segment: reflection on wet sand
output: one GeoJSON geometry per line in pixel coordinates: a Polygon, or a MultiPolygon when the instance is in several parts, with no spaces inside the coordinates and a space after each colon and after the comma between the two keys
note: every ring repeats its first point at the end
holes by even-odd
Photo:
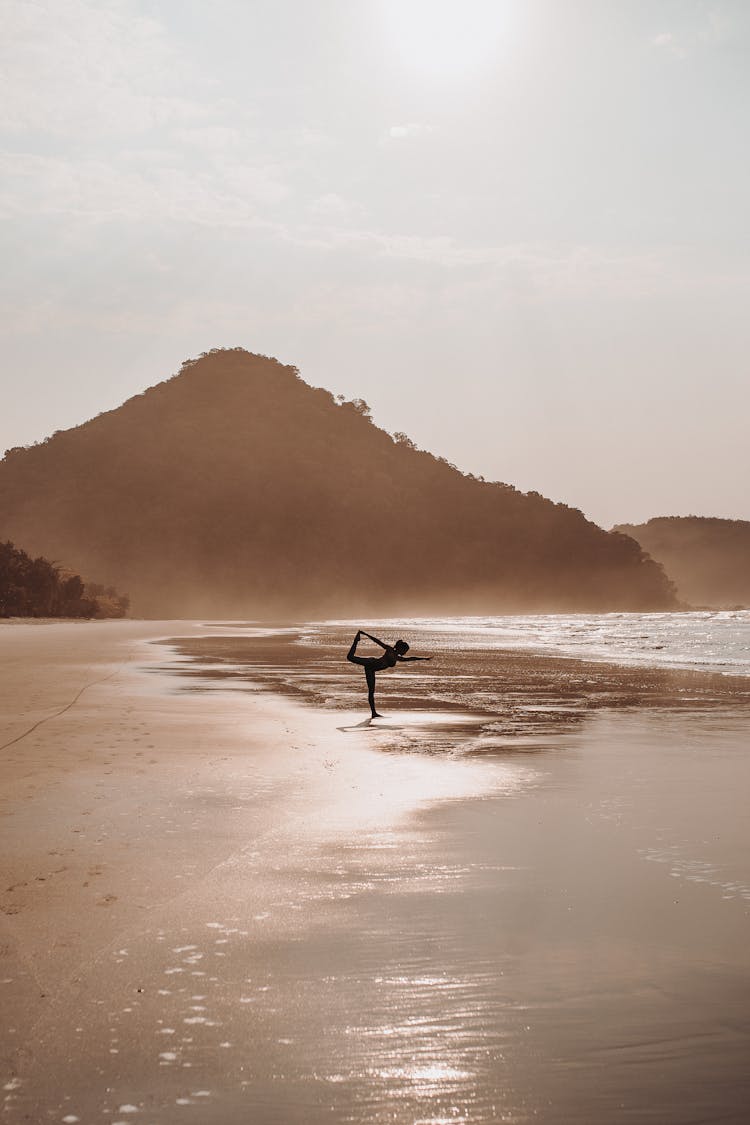
{"type": "MultiPolygon", "coordinates": [[[[714,886],[681,879],[641,853],[647,841],[671,839],[683,856],[703,854],[705,829],[716,817],[727,776],[703,787],[696,836],[690,841],[695,805],[685,806],[669,760],[653,752],[652,718],[633,714],[621,719],[595,715],[585,741],[571,740],[540,771],[525,764],[351,754],[339,763],[344,783],[325,817],[293,820],[237,855],[104,958],[90,984],[90,996],[107,998],[87,1019],[92,1060],[106,1076],[112,1105],[132,1104],[149,1120],[224,1125],[246,1119],[275,1125],[340,1123],[582,1123],[741,1121],[749,1091],[746,903],[714,886]],[[137,994],[135,970],[147,964],[154,984],[137,994]],[[388,774],[396,791],[378,804],[376,783],[388,774]],[[495,768],[506,783],[492,794],[487,788],[495,768]],[[414,812],[418,794],[430,798],[414,812]]],[[[720,742],[739,767],[735,782],[749,780],[740,724],[729,723],[720,742]]],[[[684,791],[692,790],[704,770],[699,756],[685,763],[684,791]]],[[[683,718],[676,715],[659,733],[675,753],[683,718]]],[[[716,869],[747,863],[743,854],[710,855],[716,869]]],[[[69,1046],[63,1041],[48,1049],[64,1068],[69,1046]]],[[[99,1101],[78,1108],[100,1112],[99,1101]]]]}
{"type": "MultiPolygon", "coordinates": [[[[365,721],[360,676],[349,677],[336,642],[296,644],[292,632],[286,639],[222,637],[178,642],[187,659],[147,645],[156,674],[130,668],[14,750],[21,779],[6,802],[7,840],[30,874],[2,894],[11,944],[0,979],[8,1041],[4,1112],[6,1121],[142,1121],[151,1125],[435,1125],[507,1122],[552,1125],[679,1125],[742,1121],[750,1094],[747,912],[749,891],[746,796],[750,783],[747,695],[724,680],[634,672],[631,680],[609,666],[480,653],[416,678],[412,671],[382,683],[388,718],[365,721]],[[78,767],[41,785],[39,763],[68,768],[78,767]],[[39,792],[25,793],[32,767],[39,792]]],[[[32,649],[35,689],[59,692],[59,670],[38,657],[50,643],[42,634],[32,649]]],[[[59,644],[95,644],[89,631],[59,644]]],[[[87,666],[96,654],[84,648],[76,659],[87,666]]]]}
{"type": "MultiPolygon", "coordinates": [[[[750,1041],[745,914],[748,874],[741,797],[750,778],[746,754],[748,684],[740,678],[635,669],[513,654],[472,652],[427,675],[407,673],[382,687],[390,718],[337,724],[336,731],[359,740],[347,748],[412,751],[401,763],[425,762],[411,784],[399,770],[372,790],[366,777],[350,811],[354,839],[323,843],[316,857],[285,869],[304,905],[304,930],[266,941],[259,956],[268,989],[252,1008],[278,1039],[271,1070],[284,1081],[286,1116],[277,1110],[278,1085],[263,1066],[246,1062],[249,1101],[265,1120],[376,1122],[575,1122],[579,1123],[740,1121],[750,1085],[744,1062],[750,1041]],[[457,778],[445,764],[487,764],[477,792],[448,801],[457,778]]],[[[339,636],[326,636],[306,645],[212,637],[179,648],[196,663],[176,666],[205,686],[206,658],[215,684],[243,688],[249,680],[305,701],[348,710],[360,700],[360,684],[338,668],[339,636]]]]}

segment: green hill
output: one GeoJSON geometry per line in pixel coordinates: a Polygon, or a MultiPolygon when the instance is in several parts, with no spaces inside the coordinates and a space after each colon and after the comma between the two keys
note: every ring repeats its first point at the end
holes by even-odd
{"type": "Polygon", "coordinates": [[[32,447],[9,450],[0,465],[0,534],[130,592],[133,613],[151,616],[481,613],[532,610],[664,609],[675,606],[674,590],[662,570],[631,538],[602,530],[578,511],[512,487],[468,477],[442,459],[416,449],[405,435],[392,436],[373,425],[364,402],[337,402],[329,392],[306,385],[293,368],[240,349],[216,350],[184,365],[179,374],[105,414],[32,447]]]}
{"type": "Polygon", "coordinates": [[[686,517],[656,517],[641,525],[619,525],[617,530],[635,538],[649,554],[662,563],[675,582],[681,598],[692,604],[715,607],[750,606],[750,521],[690,516],[686,517]]]}

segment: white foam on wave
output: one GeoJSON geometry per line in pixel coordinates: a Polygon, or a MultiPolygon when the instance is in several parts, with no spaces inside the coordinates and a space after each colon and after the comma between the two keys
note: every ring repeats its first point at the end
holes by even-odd
{"type": "MultiPolygon", "coordinates": [[[[447,650],[458,645],[464,649],[518,650],[577,657],[581,659],[641,666],[699,669],[750,676],[750,610],[714,611],[684,612],[522,615],[381,620],[372,624],[380,630],[408,632],[409,628],[430,632],[430,642],[447,650]]],[[[347,626],[351,622],[331,621],[324,624],[347,626]]]]}

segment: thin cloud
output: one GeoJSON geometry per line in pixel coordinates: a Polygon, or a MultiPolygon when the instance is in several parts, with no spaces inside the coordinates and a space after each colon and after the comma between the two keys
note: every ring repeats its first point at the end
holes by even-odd
{"type": "Polygon", "coordinates": [[[687,47],[680,43],[672,33],[668,32],[663,32],[658,34],[651,39],[651,46],[658,50],[664,51],[672,55],[681,59],[687,58],[689,54],[687,47]]]}
{"type": "Polygon", "coordinates": [[[100,131],[143,130],[167,120],[194,120],[197,106],[174,95],[174,84],[182,77],[183,64],[158,23],[125,4],[79,0],[41,0],[33,4],[12,3],[5,6],[1,60],[4,74],[4,94],[0,116],[0,125],[9,131],[34,130],[78,140],[85,128],[87,138],[100,131]]]}
{"type": "Polygon", "coordinates": [[[323,194],[312,201],[308,207],[309,214],[315,218],[329,224],[338,224],[349,225],[357,221],[362,221],[366,213],[365,207],[355,201],[347,199],[336,193],[331,192],[323,194]]]}
{"type": "Polygon", "coordinates": [[[707,273],[704,263],[691,269],[679,247],[658,249],[621,247],[600,247],[584,244],[521,243],[501,245],[471,244],[446,236],[426,237],[390,234],[366,229],[309,228],[300,227],[284,229],[284,239],[308,250],[354,254],[373,265],[382,260],[390,260],[423,269],[425,278],[448,272],[456,275],[484,277],[487,284],[513,292],[517,298],[534,300],[540,297],[579,298],[584,296],[635,299],[715,286],[730,289],[747,284],[745,274],[707,273]]]}
{"type": "Polygon", "coordinates": [[[164,163],[145,170],[98,159],[75,160],[24,153],[0,153],[0,177],[4,185],[0,194],[0,217],[12,218],[54,215],[96,220],[117,218],[129,221],[180,221],[218,227],[252,226],[273,228],[274,224],[264,218],[265,211],[289,197],[289,189],[274,167],[252,167],[242,164],[198,173],[164,163]]]}
{"type": "Polygon", "coordinates": [[[5,72],[4,95],[0,108],[0,129],[25,140],[24,149],[17,143],[2,155],[3,186],[0,195],[0,211],[11,216],[42,214],[84,218],[165,219],[221,226],[256,225],[275,221],[274,209],[291,195],[288,172],[283,163],[261,147],[252,111],[221,95],[219,87],[184,59],[156,19],[143,17],[129,0],[40,0],[36,3],[8,3],[0,57],[5,72]]]}
{"type": "Polygon", "coordinates": [[[717,4],[708,7],[695,19],[687,18],[678,32],[665,29],[652,36],[649,41],[650,47],[684,60],[702,51],[730,48],[740,48],[746,51],[750,43],[750,6],[740,3],[731,5],[717,4]]]}
{"type": "Polygon", "coordinates": [[[411,122],[404,124],[398,124],[390,126],[386,135],[388,139],[397,141],[411,139],[429,134],[433,131],[431,126],[421,123],[411,122]]]}

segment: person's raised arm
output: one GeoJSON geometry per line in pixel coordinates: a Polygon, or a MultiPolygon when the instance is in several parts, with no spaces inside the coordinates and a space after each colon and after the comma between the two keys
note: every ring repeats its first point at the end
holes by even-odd
{"type": "Polygon", "coordinates": [[[362,630],[362,634],[367,637],[376,644],[385,650],[387,650],[393,647],[385,643],[380,640],[372,635],[362,630]]]}

